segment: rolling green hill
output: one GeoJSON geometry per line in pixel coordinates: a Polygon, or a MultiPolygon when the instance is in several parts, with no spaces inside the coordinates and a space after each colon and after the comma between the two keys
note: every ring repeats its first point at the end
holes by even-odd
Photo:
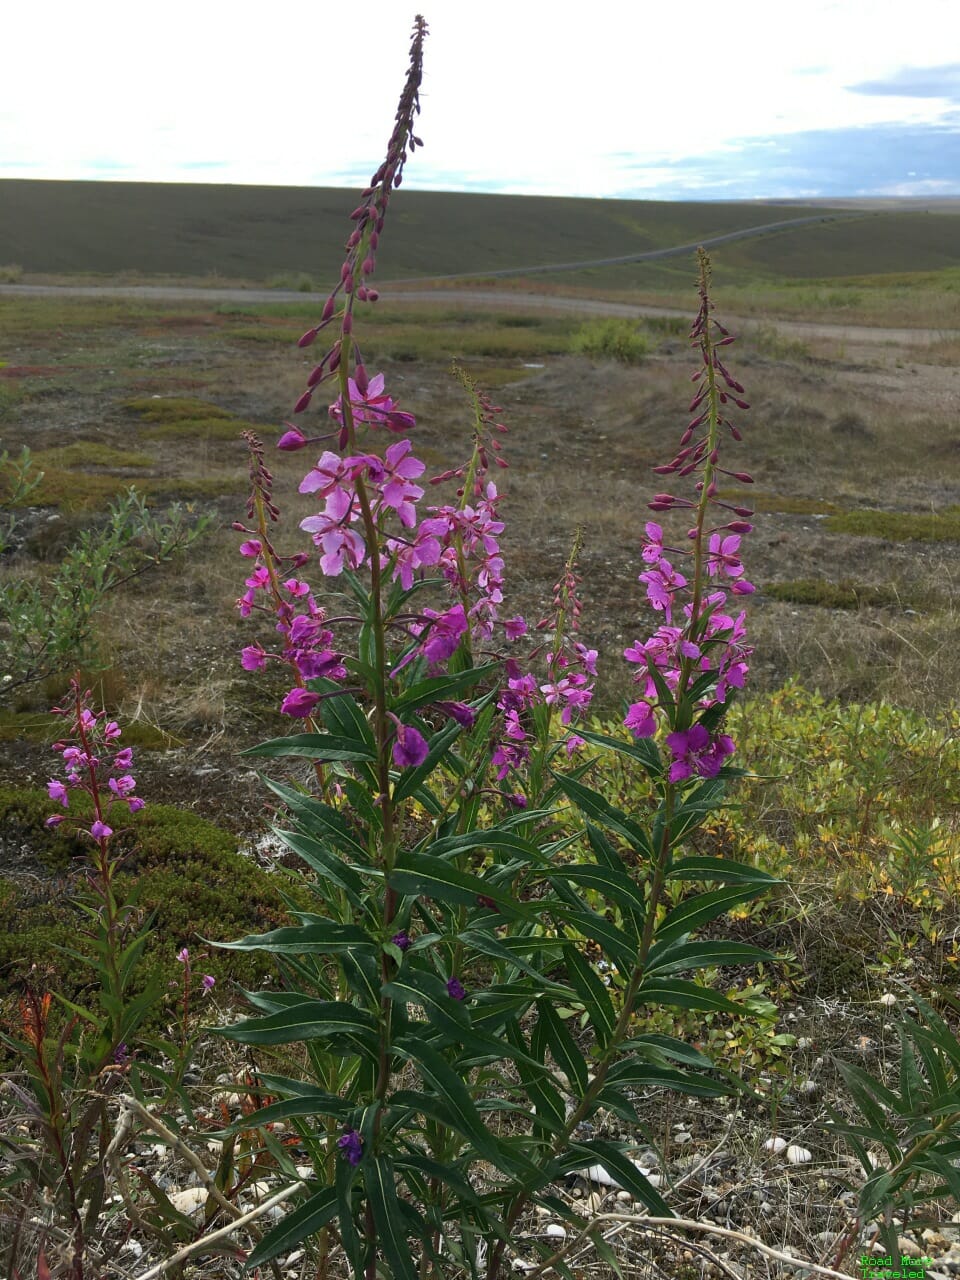
{"type": "MultiPolygon", "coordinates": [[[[675,203],[402,191],[394,199],[377,275],[383,280],[496,271],[636,254],[813,214],[830,220],[729,243],[722,257],[744,277],[829,278],[863,273],[934,272],[960,265],[960,214],[894,210],[835,211],[771,203],[675,203]]],[[[218,276],[234,280],[265,281],[302,274],[324,282],[337,272],[356,192],[337,189],[0,180],[0,263],[19,264],[27,273],[139,273],[149,276],[218,276]]],[[[628,286],[660,275],[667,283],[675,270],[667,259],[660,271],[652,263],[587,269],[567,277],[570,282],[628,286]]]]}

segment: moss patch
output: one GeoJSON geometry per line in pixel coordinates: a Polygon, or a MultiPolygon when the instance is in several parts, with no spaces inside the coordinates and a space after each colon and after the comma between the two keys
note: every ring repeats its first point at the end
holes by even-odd
{"type": "Polygon", "coordinates": [[[133,398],[126,401],[124,407],[136,413],[147,422],[165,423],[190,420],[231,419],[235,417],[232,412],[209,402],[193,397],[151,397],[133,398]]]}
{"type": "Polygon", "coordinates": [[[857,610],[863,608],[917,608],[916,603],[906,600],[893,585],[873,585],[859,584],[846,580],[834,583],[821,579],[801,579],[763,585],[764,593],[774,599],[802,605],[836,609],[857,610]]]}
{"type": "MultiPolygon", "coordinates": [[[[204,945],[204,939],[230,940],[243,934],[264,932],[290,922],[281,893],[281,878],[267,874],[237,852],[236,838],[194,814],[171,806],[152,805],[123,822],[131,828],[129,836],[117,836],[130,851],[117,882],[120,897],[134,901],[141,917],[154,919],[141,974],[144,985],[149,974],[159,972],[165,983],[176,985],[183,977],[175,953],[186,944],[203,968],[223,983],[257,984],[270,970],[270,961],[254,953],[225,952],[204,945]]],[[[83,946],[84,918],[72,898],[66,876],[84,865],[85,842],[68,830],[47,831],[42,823],[54,807],[42,789],[0,789],[0,832],[18,846],[26,842],[52,874],[48,883],[31,878],[25,887],[9,879],[0,880],[0,966],[8,987],[15,987],[36,965],[47,986],[83,1003],[91,973],[56,951],[58,945],[83,946]]],[[[286,883],[287,890],[305,907],[309,899],[302,886],[286,883]]],[[[82,796],[71,795],[71,813],[82,814],[82,796]]]]}
{"type": "Polygon", "coordinates": [[[67,446],[43,451],[33,456],[38,469],[50,467],[67,470],[91,466],[113,468],[138,468],[151,466],[154,460],[145,453],[120,449],[99,442],[79,441],[67,446]]]}
{"type": "Polygon", "coordinates": [[[960,541],[960,508],[951,507],[940,513],[915,513],[893,512],[871,509],[862,509],[831,515],[825,523],[825,527],[832,532],[877,537],[896,542],[918,541],[925,542],[960,541]]]}

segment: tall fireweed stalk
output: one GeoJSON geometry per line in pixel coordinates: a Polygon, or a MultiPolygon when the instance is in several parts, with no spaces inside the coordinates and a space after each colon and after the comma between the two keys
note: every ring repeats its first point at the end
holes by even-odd
{"type": "Polygon", "coordinates": [[[712,320],[707,261],[701,259],[700,311],[692,333],[700,358],[692,422],[668,471],[689,483],[691,497],[657,495],[655,510],[689,514],[689,537],[674,551],[657,524],[647,525],[642,579],[663,624],[626,653],[640,667],[639,694],[626,719],[633,737],[606,737],[584,727],[599,656],[580,639],[579,533],[544,617],[531,628],[507,608],[502,504],[491,466],[502,466],[500,413],[467,376],[461,378],[474,414],[470,458],[434,480],[458,486],[453,500],[425,505],[424,464],[414,453],[415,421],[388,393],[383,374],[367,372],[354,331],[354,303],[376,300],[371,280],[390,197],[414,138],[425,22],[416,19],[409,71],[388,153],[356,208],[341,277],[303,346],[331,325],[339,333],[311,374],[295,412],[306,413],[325,381],[336,383],[325,432],[289,425],[278,443],[285,451],[315,446],[300,489],[320,506],[300,523],[316,551],[287,558],[276,549],[276,507],[261,444],[252,440],[253,492],[241,553],[253,562],[240,612],[269,619],[277,640],[245,647],[242,663],[252,671],[279,660],[292,676],[281,710],[302,731],[265,743],[253,754],[306,760],[319,771],[316,790],[269,781],[286,814],[276,834],[303,860],[315,910],[294,912],[295,925],[224,945],[273,954],[282,982],[248,996],[255,1013],[220,1033],[247,1046],[302,1045],[300,1075],[261,1074],[258,1086],[280,1100],[243,1120],[244,1128],[280,1123],[294,1129],[314,1168],[299,1202],[256,1246],[247,1261],[252,1268],[311,1240],[320,1277],[346,1265],[356,1280],[504,1275],[516,1250],[544,1262],[552,1246],[523,1230],[526,1210],[539,1205],[579,1229],[588,1225],[553,1188],[565,1175],[599,1164],[656,1215],[671,1216],[668,1203],[630,1157],[628,1144],[593,1135],[601,1110],[639,1127],[648,1097],[664,1090],[714,1097],[736,1088],[699,1050],[675,1037],[644,1032],[644,1014],[663,1009],[742,1013],[742,1006],[690,977],[703,969],[770,958],[757,948],[723,940],[695,941],[692,932],[768,887],[770,876],[727,860],[682,854],[683,844],[722,797],[734,745],[723,731],[723,710],[746,676],[745,619],[725,611],[727,596],[748,593],[739,554],[747,516],[721,506],[721,445],[742,392],[719,356],[731,337],[712,320]],[[587,748],[618,751],[650,780],[650,823],[620,810],[589,787],[587,748]]]}

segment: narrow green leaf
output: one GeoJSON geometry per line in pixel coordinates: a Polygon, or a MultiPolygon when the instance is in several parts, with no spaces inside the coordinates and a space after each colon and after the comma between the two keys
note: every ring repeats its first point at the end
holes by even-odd
{"type": "MultiPolygon", "coordinates": [[[[335,847],[348,856],[354,856],[365,862],[368,858],[368,851],[343,813],[329,805],[286,785],[264,778],[267,785],[285,804],[290,811],[303,821],[306,831],[312,836],[321,830],[335,847]]],[[[282,837],[287,833],[278,832],[282,837]]]]}
{"type": "MultiPolygon", "coordinates": [[[[615,1064],[608,1074],[608,1083],[615,1087],[628,1086],[634,1088],[664,1088],[691,1096],[716,1097],[732,1094],[736,1090],[729,1082],[715,1080],[699,1072],[682,1071],[633,1058],[627,1058],[615,1064]]],[[[603,1090],[599,1100],[603,1101],[603,1090]]]]}
{"type": "Polygon", "coordinates": [[[568,1172],[588,1167],[593,1164],[601,1164],[620,1185],[648,1208],[654,1216],[673,1217],[673,1212],[657,1191],[639,1170],[633,1160],[627,1157],[620,1146],[601,1140],[571,1142],[569,1151],[559,1158],[554,1167],[560,1172],[568,1172]]]}
{"type": "Polygon", "coordinates": [[[667,878],[673,880],[694,880],[726,882],[730,884],[741,883],[751,883],[763,886],[772,886],[783,882],[758,868],[725,859],[706,856],[692,856],[674,863],[669,872],[667,878]]]}
{"type": "Polygon", "coordinates": [[[303,1204],[283,1217],[281,1221],[260,1240],[245,1262],[248,1270],[268,1262],[283,1252],[289,1251],[321,1230],[337,1215],[337,1198],[334,1188],[325,1188],[309,1197],[303,1204]]]}
{"type": "Polygon", "coordinates": [[[302,1040],[319,1039],[330,1041],[344,1041],[352,1046],[349,1053],[376,1049],[375,1022],[371,1015],[344,1002],[306,1000],[262,1018],[247,1019],[223,1028],[216,1028],[216,1033],[242,1043],[265,1045],[284,1044],[302,1040]]]}
{"type": "Polygon", "coordinates": [[[569,943],[564,945],[564,956],[570,980],[590,1017],[596,1035],[601,1047],[605,1047],[609,1041],[616,1024],[616,1015],[606,988],[587,960],[582,955],[575,944],[569,943]]]}
{"type": "Polygon", "coordinates": [[[603,796],[569,777],[555,774],[554,778],[560,790],[584,812],[607,828],[616,832],[638,853],[650,861],[653,857],[653,850],[646,832],[625,813],[608,802],[603,796]]]}
{"type": "MultiPolygon", "coordinates": [[[[483,1123],[466,1084],[440,1053],[419,1037],[410,1036],[399,1039],[394,1046],[397,1054],[413,1064],[425,1082],[434,1090],[449,1116],[449,1121],[459,1133],[473,1143],[479,1156],[499,1166],[501,1155],[496,1140],[483,1123]]],[[[416,1096],[408,1090],[404,1094],[405,1098],[416,1096]]]]}
{"type": "Polygon", "coordinates": [[[418,1273],[407,1240],[401,1206],[397,1196],[395,1174],[392,1162],[386,1155],[378,1155],[365,1172],[365,1187],[372,1212],[377,1235],[377,1244],[382,1250],[390,1271],[391,1280],[418,1280],[418,1273]]]}
{"type": "Polygon", "coordinates": [[[305,733],[286,737],[277,738],[247,749],[239,754],[273,758],[291,756],[317,760],[325,762],[340,761],[375,762],[377,757],[372,746],[361,740],[337,735],[305,733]]]}
{"type": "MultiPolygon", "coordinates": [[[[313,838],[308,834],[274,828],[274,832],[286,846],[298,855],[323,879],[331,883],[348,895],[355,904],[359,904],[363,891],[363,881],[359,874],[345,861],[345,857],[357,856],[343,848],[339,852],[326,846],[322,841],[313,838]]],[[[369,860],[365,849],[359,853],[363,864],[369,860]]]]}
{"type": "Polygon", "coordinates": [[[737,905],[754,897],[763,890],[763,885],[735,885],[698,894],[683,902],[671,911],[656,929],[655,938],[658,943],[665,943],[690,933],[737,905]]]}
{"type": "Polygon", "coordinates": [[[631,907],[637,912],[642,920],[646,905],[644,890],[623,871],[622,867],[618,869],[598,864],[583,863],[559,866],[547,875],[549,879],[561,878],[592,890],[603,896],[609,902],[615,902],[620,909],[631,907]]]}
{"type": "Polygon", "coordinates": [[[634,1038],[621,1044],[620,1048],[623,1053],[635,1053],[645,1061],[664,1063],[669,1060],[696,1067],[710,1069],[713,1065],[711,1059],[695,1048],[674,1037],[657,1033],[649,1033],[634,1038]]]}
{"type": "Polygon", "coordinates": [[[459,870],[440,857],[404,852],[388,878],[390,886],[401,894],[411,897],[426,896],[441,902],[478,906],[480,898],[490,898],[506,918],[526,918],[533,910],[518,902],[507,888],[502,888],[486,878],[481,878],[459,870]]]}
{"type": "Polygon", "coordinates": [[[750,963],[773,962],[777,957],[773,954],[747,944],[722,941],[688,941],[682,936],[665,944],[658,942],[651,948],[646,968],[647,974],[660,976],[718,966],[750,963]]]}
{"type": "Polygon", "coordinates": [[[542,1025],[547,1043],[558,1065],[565,1073],[568,1079],[581,1095],[586,1091],[588,1084],[588,1067],[585,1059],[562,1019],[558,1017],[550,1001],[546,1000],[537,1000],[538,1019],[542,1025]]]}
{"type": "Polygon", "coordinates": [[[490,663],[483,666],[469,668],[459,674],[425,678],[410,687],[391,703],[391,709],[398,714],[440,701],[460,701],[463,693],[500,670],[501,663],[490,663]]]}
{"type": "Polygon", "coordinates": [[[578,735],[591,744],[608,748],[638,762],[652,778],[659,779],[664,771],[659,749],[653,739],[625,740],[579,728],[578,735]]]}
{"type": "Polygon", "coordinates": [[[659,1005],[704,1011],[718,1011],[743,1015],[745,1010],[744,1006],[736,1003],[719,993],[699,985],[679,979],[667,981],[644,982],[637,997],[637,1006],[644,1004],[659,1005]]]}
{"type": "Polygon", "coordinates": [[[225,943],[211,943],[221,949],[229,949],[247,951],[260,950],[278,954],[308,954],[313,953],[332,954],[359,949],[375,950],[375,944],[365,931],[357,926],[297,913],[304,922],[299,926],[280,928],[261,935],[249,935],[239,940],[225,943]]]}
{"type": "Polygon", "coordinates": [[[621,972],[629,973],[636,963],[637,943],[598,912],[594,912],[585,906],[575,909],[564,906],[551,906],[552,913],[559,917],[578,932],[600,944],[606,954],[621,972]]]}

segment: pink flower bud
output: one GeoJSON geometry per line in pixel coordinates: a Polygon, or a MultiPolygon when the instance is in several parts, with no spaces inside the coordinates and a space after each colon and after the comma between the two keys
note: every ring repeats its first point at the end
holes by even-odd
{"type": "Polygon", "coordinates": [[[375,261],[373,255],[368,255],[364,260],[361,266],[362,275],[369,275],[373,273],[375,266],[375,261]]]}
{"type": "Polygon", "coordinates": [[[331,294],[326,301],[321,316],[321,321],[326,322],[332,317],[336,306],[336,299],[335,294],[331,294]]]}
{"type": "Polygon", "coordinates": [[[376,302],[380,296],[378,290],[374,289],[368,289],[366,294],[367,298],[370,302],[376,302]]]}
{"type": "Polygon", "coordinates": [[[303,412],[310,404],[312,397],[312,391],[307,389],[301,396],[296,403],[293,412],[298,413],[303,412]]]}
{"type": "Polygon", "coordinates": [[[307,379],[307,387],[312,390],[323,380],[324,372],[324,365],[322,362],[312,369],[307,379]]]}
{"type": "Polygon", "coordinates": [[[277,443],[277,448],[284,451],[296,451],[306,446],[308,442],[305,436],[296,428],[293,427],[280,437],[277,443]]]}
{"type": "Polygon", "coordinates": [[[305,348],[311,345],[315,340],[319,331],[319,328],[312,328],[304,333],[298,340],[297,344],[299,348],[305,348]]]}

